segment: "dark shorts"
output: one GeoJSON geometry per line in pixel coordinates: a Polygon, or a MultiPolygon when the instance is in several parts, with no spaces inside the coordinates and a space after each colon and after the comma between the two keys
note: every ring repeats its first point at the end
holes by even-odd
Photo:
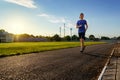
{"type": "Polygon", "coordinates": [[[85,41],[85,32],[78,33],[79,35],[79,39],[84,39],[85,41]]]}

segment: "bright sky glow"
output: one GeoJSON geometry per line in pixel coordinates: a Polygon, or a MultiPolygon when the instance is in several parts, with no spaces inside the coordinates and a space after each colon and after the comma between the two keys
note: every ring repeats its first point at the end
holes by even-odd
{"type": "Polygon", "coordinates": [[[9,32],[12,33],[16,34],[25,33],[36,35],[51,36],[55,34],[59,34],[59,28],[62,27],[62,36],[63,34],[63,30],[64,22],[66,25],[66,35],[70,35],[70,28],[73,28],[73,34],[77,34],[77,29],[74,27],[78,19],[79,21],[79,15],[82,11],[85,15],[85,19],[87,20],[89,26],[88,30],[86,34],[88,36],[91,34],[95,35],[96,37],[105,36],[113,37],[116,36],[120,36],[120,15],[119,17],[120,11],[120,4],[119,6],[120,0],[0,0],[0,11],[1,9],[0,16],[0,29],[4,29],[9,32]]]}

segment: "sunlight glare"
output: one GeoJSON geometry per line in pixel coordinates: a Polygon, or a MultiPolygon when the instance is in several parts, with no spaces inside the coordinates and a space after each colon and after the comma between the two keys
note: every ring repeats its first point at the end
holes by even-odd
{"type": "Polygon", "coordinates": [[[10,32],[14,33],[15,34],[19,34],[24,33],[27,29],[26,28],[28,23],[26,19],[22,17],[14,17],[12,18],[7,20],[6,24],[10,32]]]}

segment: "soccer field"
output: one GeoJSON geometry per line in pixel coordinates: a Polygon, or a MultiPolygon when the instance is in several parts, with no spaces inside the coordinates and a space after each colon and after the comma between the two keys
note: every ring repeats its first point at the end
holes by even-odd
{"type": "MultiPolygon", "coordinates": [[[[45,51],[52,50],[60,49],[67,48],[77,47],[81,44],[78,42],[18,42],[14,43],[0,43],[0,57],[8,56],[12,55],[16,55],[29,53],[45,51]]],[[[104,42],[85,42],[85,45],[88,46],[88,45],[101,44],[106,43],[104,42]]]]}

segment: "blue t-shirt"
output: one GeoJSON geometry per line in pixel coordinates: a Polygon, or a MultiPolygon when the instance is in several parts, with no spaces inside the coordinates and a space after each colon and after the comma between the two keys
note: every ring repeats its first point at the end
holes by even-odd
{"type": "Polygon", "coordinates": [[[77,26],[78,26],[82,25],[81,26],[80,28],[79,26],[78,33],[85,32],[85,25],[87,24],[86,20],[78,20],[77,22],[77,26]]]}

